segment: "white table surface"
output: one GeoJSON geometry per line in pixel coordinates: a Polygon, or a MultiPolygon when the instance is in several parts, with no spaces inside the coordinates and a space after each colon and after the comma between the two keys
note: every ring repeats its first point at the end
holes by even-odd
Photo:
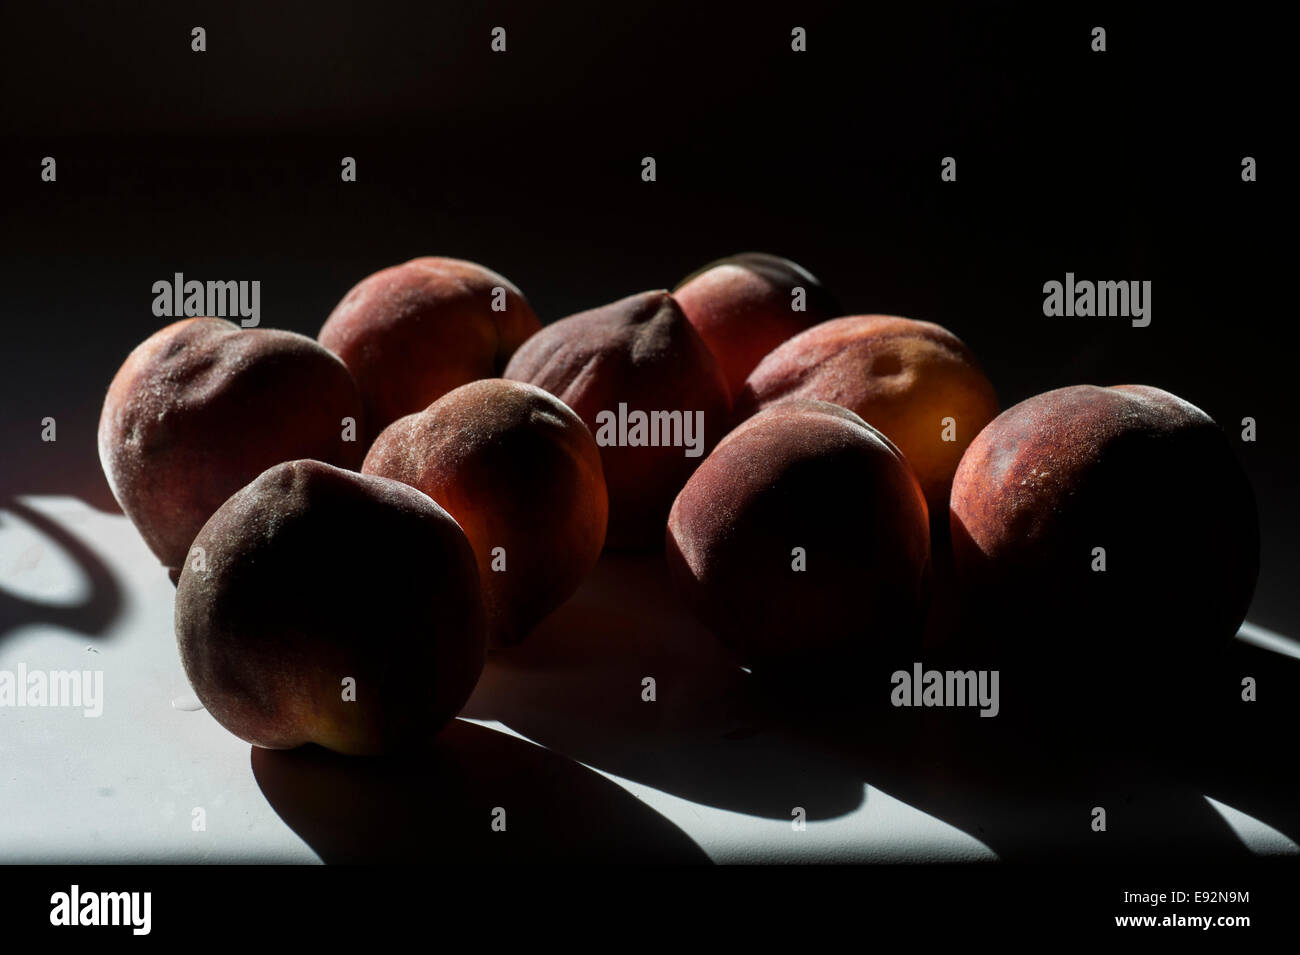
{"type": "MultiPolygon", "coordinates": [[[[736,687],[743,676],[693,623],[678,615],[652,617],[644,608],[671,606],[666,590],[630,595],[618,560],[603,560],[593,579],[524,646],[491,663],[461,720],[441,740],[431,775],[396,781],[362,762],[322,753],[254,751],[197,708],[180,667],[172,630],[173,586],[126,519],[66,497],[28,497],[0,508],[0,670],[103,670],[105,700],[100,718],[61,708],[0,708],[0,862],[318,862],[379,856],[477,861],[582,858],[721,862],[828,861],[976,861],[1049,852],[1094,852],[1096,834],[1060,825],[1100,796],[1094,791],[1029,797],[956,780],[945,790],[942,770],[918,785],[897,785],[898,775],[846,757],[838,747],[775,725],[755,725],[736,687]],[[640,700],[643,675],[657,678],[658,703],[640,700]],[[507,832],[491,833],[491,812],[498,804],[507,810],[507,832]],[[792,807],[804,807],[808,822],[801,832],[790,824],[792,807]],[[206,830],[192,828],[194,808],[205,810],[206,830]]],[[[1115,836],[1114,844],[1155,854],[1172,840],[1231,855],[1300,853],[1295,840],[1239,807],[1150,779],[1117,778],[1124,813],[1139,808],[1146,835],[1115,836]]],[[[1240,635],[1295,656],[1295,643],[1248,627],[1240,635]]]]}

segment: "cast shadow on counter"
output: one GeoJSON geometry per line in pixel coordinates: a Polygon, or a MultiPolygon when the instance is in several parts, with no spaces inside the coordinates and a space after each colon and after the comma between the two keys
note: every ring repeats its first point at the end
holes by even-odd
{"type": "Polygon", "coordinates": [[[259,787],[277,813],[328,864],[383,864],[488,865],[543,863],[688,865],[710,863],[706,854],[675,825],[622,788],[573,761],[515,737],[462,720],[455,720],[433,740],[426,751],[397,758],[345,757],[313,745],[283,752],[252,747],[251,765],[259,787]]]}
{"type": "MultiPolygon", "coordinates": [[[[847,746],[861,756],[871,780],[905,801],[989,842],[1002,858],[1066,858],[1087,862],[1140,857],[1158,861],[1249,858],[1255,853],[1300,855],[1300,768],[1286,755],[1294,749],[1296,717],[1300,715],[1300,662],[1292,656],[1256,646],[1238,637],[1201,660],[1114,658],[1085,643],[1066,674],[1060,661],[1003,673],[1002,711],[995,720],[943,708],[923,710],[907,753],[884,754],[847,746]],[[1082,664],[1090,652],[1100,660],[1096,668],[1082,664]],[[1105,810],[1105,830],[1098,829],[1098,808],[1105,810]],[[1241,820],[1232,809],[1257,821],[1241,820]],[[1228,807],[1226,814],[1207,799],[1228,807]]],[[[939,668],[957,661],[938,656],[939,668]]]]}
{"type": "MultiPolygon", "coordinates": [[[[0,501],[0,532],[15,519],[40,535],[43,541],[29,550],[33,561],[40,559],[41,549],[46,543],[58,549],[73,563],[83,576],[87,593],[79,602],[67,604],[40,600],[18,595],[6,588],[4,578],[0,576],[0,640],[8,632],[27,625],[44,624],[68,630],[87,637],[102,637],[110,628],[121,612],[123,601],[122,588],[117,577],[107,564],[80,539],[49,516],[15,498],[0,501]]],[[[24,554],[3,569],[6,576],[28,559],[24,554]]]]}
{"type": "Polygon", "coordinates": [[[797,739],[755,701],[750,677],[729,652],[677,605],[669,587],[662,555],[607,551],[573,598],[545,619],[520,646],[494,652],[462,716],[501,722],[522,735],[588,765],[698,803],[765,818],[791,820],[793,807],[803,807],[809,821],[834,818],[856,810],[863,802],[864,785],[815,739],[797,739]]]}
{"type": "Polygon", "coordinates": [[[1192,700],[1198,716],[1178,721],[1158,697],[1098,726],[1087,719],[1054,723],[1016,712],[1015,695],[994,720],[966,710],[891,707],[888,671],[857,678],[858,702],[817,699],[822,686],[805,687],[802,698],[755,678],[676,604],[657,555],[606,554],[584,586],[518,647],[495,652],[463,716],[500,721],[527,738],[588,765],[696,802],[765,818],[790,820],[792,807],[804,807],[809,821],[834,819],[862,806],[866,783],[974,837],[1003,860],[1248,858],[1251,850],[1206,795],[1256,817],[1294,841],[1300,829],[1300,801],[1287,799],[1298,791],[1274,737],[1288,718],[1284,712],[1233,708],[1238,668],[1268,673],[1275,698],[1300,700],[1285,688],[1299,684],[1287,658],[1246,648],[1235,645],[1218,668],[1217,705],[1192,700]],[[1098,806],[1108,813],[1105,832],[1093,827],[1098,806]],[[654,700],[647,699],[645,679],[654,679],[654,700]]]}
{"type": "Polygon", "coordinates": [[[898,712],[892,722],[909,724],[896,730],[881,726],[879,736],[887,745],[862,746],[860,740],[841,737],[841,752],[873,786],[982,842],[1005,862],[1169,862],[1249,859],[1255,849],[1204,796],[1211,796],[1262,821],[1293,841],[1298,820],[1295,771],[1279,763],[1277,749],[1269,762],[1255,762],[1221,750],[1200,753],[1149,723],[1130,725],[1131,739],[1118,739],[1115,726],[1088,741],[1074,729],[1028,728],[981,720],[976,714],[913,710],[898,712]]]}

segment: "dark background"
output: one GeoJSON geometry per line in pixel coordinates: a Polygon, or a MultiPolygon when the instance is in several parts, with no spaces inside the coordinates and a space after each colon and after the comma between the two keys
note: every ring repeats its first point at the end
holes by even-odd
{"type": "Polygon", "coordinates": [[[948,325],[977,352],[1007,406],[1042,390],[1074,383],[1159,385],[1199,405],[1225,426],[1259,496],[1264,560],[1251,620],[1294,636],[1297,505],[1293,488],[1291,306],[1283,300],[1280,126],[1292,113],[1280,98],[1283,30],[1256,10],[1139,12],[1126,5],[992,4],[937,7],[861,4],[525,3],[185,4],[149,2],[14,5],[0,24],[0,321],[0,494],[72,494],[114,508],[95,455],[95,429],[104,390],[129,350],[167,320],[153,317],[151,283],[180,271],[195,279],[262,280],[262,324],[314,335],[338,299],[365,274],[421,254],[475,259],[513,279],[546,321],[647,288],[667,287],[708,260],[745,249],[788,255],[817,273],[851,311],[895,313],[948,325]],[[1152,325],[1138,330],[1121,319],[1045,319],[1041,285],[1069,271],[1081,278],[1152,280],[1152,325]],[[1236,442],[1244,415],[1258,419],[1258,443],[1236,442]],[[357,157],[359,182],[339,181],[341,157],[357,157]],[[808,53],[790,52],[790,29],[808,28],[808,53]],[[508,53],[489,51],[491,27],[507,28],[508,53]],[[1240,181],[1242,156],[1257,158],[1260,182],[1240,181]],[[940,159],[957,157],[958,182],[940,182],[940,159]],[[58,159],[58,183],[39,181],[44,155],[58,159]],[[207,28],[207,53],[190,52],[191,27],[207,28]],[[42,417],[58,419],[58,442],[40,442],[42,417]],[[1107,28],[1108,52],[1090,52],[1091,28],[1107,28]],[[641,182],[641,157],[656,157],[658,182],[641,182]]]}

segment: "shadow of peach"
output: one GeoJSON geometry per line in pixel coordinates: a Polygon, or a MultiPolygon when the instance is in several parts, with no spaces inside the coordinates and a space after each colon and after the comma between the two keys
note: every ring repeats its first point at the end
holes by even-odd
{"type": "Polygon", "coordinates": [[[863,783],[815,738],[796,737],[760,699],[748,674],[719,642],[679,607],[670,590],[662,555],[608,551],[576,595],[549,617],[521,645],[493,653],[477,689],[461,715],[499,721],[524,736],[579,761],[696,802],[763,817],[790,819],[793,806],[805,807],[808,819],[828,819],[848,813],[862,805],[863,783]]]}
{"type": "Polygon", "coordinates": [[[1195,760],[1182,753],[1153,753],[1158,747],[1100,740],[1091,748],[1076,737],[1054,740],[1049,733],[1028,735],[1022,728],[981,720],[975,713],[909,710],[897,717],[909,725],[895,733],[882,727],[879,735],[895,740],[887,747],[864,747],[854,738],[841,739],[841,752],[874,787],[984,843],[1003,861],[1043,862],[1184,861],[1248,858],[1251,853],[1223,818],[1203,798],[1195,760]],[[1104,810],[1105,831],[1094,829],[1097,808],[1104,810]]]}
{"type": "MultiPolygon", "coordinates": [[[[741,669],[734,658],[676,604],[657,556],[606,553],[590,579],[521,645],[495,654],[463,715],[500,721],[531,740],[592,766],[690,800],[762,817],[789,819],[792,806],[805,806],[809,819],[834,819],[863,805],[864,782],[972,836],[1007,860],[1236,859],[1251,853],[1203,794],[1228,793],[1230,802],[1289,835],[1296,830],[1299,809],[1286,803],[1287,786],[1275,796],[1266,776],[1279,773],[1276,745],[1271,759],[1250,760],[1282,726],[1281,713],[1266,720],[1260,710],[1253,730],[1237,734],[1196,686],[1167,713],[1155,705],[1134,706],[1132,720],[1082,717],[1057,724],[1039,718],[1031,707],[984,720],[973,710],[895,708],[881,704],[889,695],[888,674],[861,674],[861,707],[824,709],[775,694],[741,669]],[[1093,831],[1093,809],[1107,809],[1107,830],[1093,831]],[[655,679],[655,701],[644,699],[645,678],[655,679]]],[[[940,641],[922,651],[929,666],[965,663],[940,641]]],[[[1254,669],[1280,675],[1289,662],[1275,653],[1255,658],[1254,669]]]]}
{"type": "Polygon", "coordinates": [[[348,758],[312,745],[284,752],[252,748],[251,765],[259,787],[276,812],[326,863],[472,865],[563,863],[708,864],[708,856],[676,826],[618,786],[593,771],[535,745],[459,719],[444,729],[423,752],[385,759],[348,758]],[[504,819],[504,829],[493,828],[495,819],[504,819]]]}
{"type": "Polygon", "coordinates": [[[1294,757],[1297,726],[1300,722],[1300,660],[1237,639],[1225,654],[1219,666],[1217,704],[1209,713],[1199,732],[1184,736],[1183,774],[1207,795],[1262,821],[1300,845],[1300,763],[1294,757]],[[1242,681],[1248,676],[1256,681],[1256,700],[1244,701],[1242,681]]]}
{"type": "Polygon", "coordinates": [[[101,637],[120,615],[123,603],[122,587],[117,576],[99,556],[76,536],[53,519],[16,499],[0,502],[0,524],[15,517],[35,530],[72,560],[84,575],[89,587],[89,594],[76,604],[54,604],[17,596],[0,588],[0,638],[7,632],[29,624],[46,624],[90,637],[101,637]]]}
{"type": "MultiPolygon", "coordinates": [[[[819,726],[873,786],[979,839],[1004,860],[1098,862],[1143,860],[1165,862],[1246,859],[1254,851],[1205,797],[1211,797],[1266,824],[1294,842],[1300,842],[1300,768],[1288,755],[1294,748],[1294,729],[1300,710],[1300,662],[1237,640],[1202,668],[1175,671],[1186,683],[1154,690],[1139,683],[1094,694],[1091,707],[1044,710],[1041,695],[1033,693],[1023,702],[1039,704],[1018,712],[1004,693],[1002,714],[992,720],[952,708],[900,709],[884,715],[869,746],[849,726],[819,726]],[[1241,700],[1241,677],[1254,674],[1269,702],[1246,703],[1241,700]],[[1094,809],[1106,810],[1106,831],[1093,829],[1094,809]]],[[[1272,851],[1285,851],[1285,842],[1274,839],[1272,851]]],[[[940,669],[957,661],[935,658],[940,669]]]]}

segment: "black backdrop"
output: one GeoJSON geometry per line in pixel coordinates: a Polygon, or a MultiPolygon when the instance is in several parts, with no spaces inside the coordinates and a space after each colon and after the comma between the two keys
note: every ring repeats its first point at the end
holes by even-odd
{"type": "Polygon", "coordinates": [[[476,259],[517,282],[545,322],[646,288],[667,287],[708,259],[751,248],[790,256],[819,274],[852,312],[889,312],[943,323],[965,338],[983,361],[1005,406],[1050,387],[1082,383],[1154,383],[1200,405],[1236,435],[1245,415],[1259,420],[1259,442],[1235,445],[1259,495],[1265,552],[1252,621],[1295,635],[1294,373],[1284,262],[1278,127],[1291,123],[1281,98],[1284,32],[1255,9],[1134,11],[1129,4],[964,5],[609,3],[362,4],[146,3],[10,5],[0,31],[3,123],[0,127],[0,401],[0,494],[74,493],[105,509],[113,506],[95,456],[94,433],[103,392],[127,351],[165,321],[151,315],[151,283],[180,271],[199,279],[261,279],[263,324],[314,334],[342,293],[370,271],[425,253],[476,259]],[[1139,330],[1118,319],[1045,319],[1041,286],[1069,270],[1083,278],[1152,280],[1152,325],[1139,330]],[[357,158],[359,182],[340,182],[341,157],[357,158]],[[940,182],[941,157],[957,157],[958,182],[940,182]],[[790,52],[791,27],[808,29],[808,52],[790,52]],[[492,27],[507,28],[507,54],[489,51],[492,27]],[[1259,160],[1259,182],[1240,181],[1244,155],[1259,160]],[[1107,53],[1090,51],[1091,27],[1107,28],[1107,53]],[[57,158],[58,182],[40,182],[40,160],[57,158]],[[191,27],[207,29],[207,53],[190,51],[191,27]],[[40,420],[58,420],[58,442],[40,442],[40,420]],[[641,157],[656,157],[658,182],[641,181],[641,157]]]}

